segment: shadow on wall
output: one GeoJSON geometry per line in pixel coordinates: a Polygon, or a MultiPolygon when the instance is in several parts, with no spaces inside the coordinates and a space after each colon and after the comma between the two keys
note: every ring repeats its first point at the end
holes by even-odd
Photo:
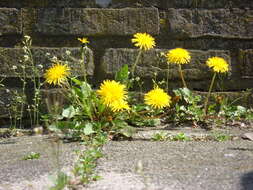
{"type": "Polygon", "coordinates": [[[247,173],[242,176],[241,181],[241,188],[242,186],[241,190],[253,190],[253,171],[248,173],[247,173]]]}
{"type": "Polygon", "coordinates": [[[96,0],[96,4],[100,5],[102,7],[108,7],[108,6],[111,2],[113,0],[96,0]]]}

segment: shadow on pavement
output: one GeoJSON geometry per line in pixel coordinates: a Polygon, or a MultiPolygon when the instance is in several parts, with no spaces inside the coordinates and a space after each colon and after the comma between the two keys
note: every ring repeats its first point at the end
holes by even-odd
{"type": "MultiPolygon", "coordinates": [[[[243,148],[238,147],[234,148],[229,148],[227,149],[232,150],[245,151],[253,151],[253,148],[243,148]]],[[[253,189],[252,188],[252,190],[253,190],[253,189]]]]}
{"type": "Polygon", "coordinates": [[[242,176],[241,180],[241,184],[242,188],[241,190],[253,190],[253,171],[248,173],[247,173],[242,176]]]}
{"type": "Polygon", "coordinates": [[[1,145],[6,144],[15,144],[17,142],[13,141],[2,141],[4,142],[0,142],[0,145],[3,144],[1,145]]]}

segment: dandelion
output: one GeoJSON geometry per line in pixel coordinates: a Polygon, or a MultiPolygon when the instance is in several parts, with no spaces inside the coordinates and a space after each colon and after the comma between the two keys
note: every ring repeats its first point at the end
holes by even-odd
{"type": "Polygon", "coordinates": [[[166,56],[168,63],[181,64],[185,64],[189,63],[191,58],[190,53],[186,50],[182,48],[174,48],[176,49],[169,50],[167,54],[166,55],[166,56]]]}
{"type": "Polygon", "coordinates": [[[134,38],[131,40],[134,44],[135,46],[140,48],[142,50],[149,50],[155,47],[155,39],[150,35],[146,33],[136,33],[135,35],[134,33],[134,38]]]}
{"type": "Polygon", "coordinates": [[[159,108],[160,109],[170,105],[171,103],[171,98],[168,94],[164,92],[164,90],[158,87],[155,87],[154,89],[145,94],[144,99],[144,100],[146,104],[151,106],[155,108],[159,108]]]}
{"type": "Polygon", "coordinates": [[[227,72],[228,70],[228,65],[226,61],[222,58],[218,57],[213,57],[209,58],[206,62],[206,63],[210,69],[211,68],[212,68],[214,72],[223,73],[227,72]]]}
{"type": "Polygon", "coordinates": [[[83,37],[84,38],[78,38],[79,41],[83,44],[88,44],[89,42],[87,38],[83,37]]]}
{"type": "Polygon", "coordinates": [[[67,78],[70,74],[69,70],[70,70],[68,66],[67,65],[63,65],[58,63],[56,64],[55,64],[50,68],[47,70],[46,71],[44,75],[45,78],[47,83],[51,84],[53,83],[55,85],[60,85],[64,83],[64,80],[65,82],[67,78]]]}
{"type": "Polygon", "coordinates": [[[112,110],[113,112],[117,112],[125,110],[129,110],[130,108],[128,104],[125,100],[120,100],[118,101],[113,101],[109,106],[112,110]]]}
{"type": "Polygon", "coordinates": [[[100,95],[103,102],[105,104],[108,106],[116,101],[116,102],[119,101],[125,100],[127,98],[126,93],[127,93],[125,89],[126,89],[126,86],[117,82],[113,80],[105,80],[101,85],[99,90],[96,92],[100,95]]]}
{"type": "MultiPolygon", "coordinates": [[[[166,55],[167,61],[169,63],[178,64],[179,69],[179,73],[184,87],[187,88],[186,82],[185,82],[183,74],[181,65],[183,64],[187,64],[189,63],[191,58],[190,53],[186,50],[182,48],[174,48],[176,49],[169,50],[166,55]]],[[[168,76],[167,77],[168,79],[168,76]]]]}
{"type": "Polygon", "coordinates": [[[140,57],[142,53],[142,51],[150,50],[150,49],[154,48],[156,44],[155,43],[155,39],[150,35],[146,33],[136,33],[135,35],[134,33],[134,38],[131,40],[134,45],[139,48],[139,52],[135,61],[131,68],[132,79],[133,77],[134,79],[135,69],[140,59],[140,57]]]}
{"type": "Polygon", "coordinates": [[[208,104],[211,93],[214,83],[217,73],[223,73],[228,72],[229,66],[228,68],[228,64],[223,58],[219,57],[210,57],[206,62],[207,66],[213,70],[214,72],[214,73],[209,89],[205,102],[204,107],[204,111],[207,116],[208,110],[208,104]]]}

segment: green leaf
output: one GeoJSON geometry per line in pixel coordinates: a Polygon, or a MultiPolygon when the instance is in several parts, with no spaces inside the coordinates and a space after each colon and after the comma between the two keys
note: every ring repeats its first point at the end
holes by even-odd
{"type": "Polygon", "coordinates": [[[126,84],[127,85],[129,77],[129,72],[128,65],[126,64],[124,64],[116,74],[115,76],[115,80],[122,83],[122,84],[126,84]]]}
{"type": "Polygon", "coordinates": [[[76,111],[74,107],[73,106],[69,106],[69,107],[63,110],[62,115],[63,117],[68,118],[69,118],[69,119],[74,117],[76,115],[76,111]]]}
{"type": "Polygon", "coordinates": [[[119,132],[123,135],[127,137],[132,137],[135,132],[136,134],[136,129],[126,124],[119,132]]]}
{"type": "Polygon", "coordinates": [[[91,94],[92,93],[92,89],[90,85],[88,83],[84,82],[82,82],[81,87],[81,91],[84,98],[88,98],[91,94]]]}
{"type": "Polygon", "coordinates": [[[83,128],[83,133],[86,135],[90,135],[96,132],[93,130],[93,125],[90,123],[86,123],[85,126],[84,130],[83,128]]]}

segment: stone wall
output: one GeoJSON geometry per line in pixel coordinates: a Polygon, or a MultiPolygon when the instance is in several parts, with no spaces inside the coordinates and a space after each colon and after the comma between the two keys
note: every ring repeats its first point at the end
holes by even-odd
{"type": "MultiPolygon", "coordinates": [[[[15,89],[20,87],[14,74],[9,68],[19,64],[22,56],[21,42],[24,35],[30,35],[33,40],[33,48],[36,64],[42,64],[44,69],[49,66],[49,62],[44,56],[47,52],[61,57],[67,49],[71,52],[72,58],[70,63],[77,75],[79,70],[77,64],[80,58],[78,51],[80,44],[77,40],[78,37],[88,37],[90,41],[89,62],[89,73],[91,81],[96,84],[104,79],[113,75],[122,64],[131,64],[135,58],[137,51],[131,43],[132,35],[138,32],[147,32],[156,38],[156,49],[146,53],[141,58],[141,63],[137,68],[137,72],[149,85],[155,71],[160,79],[165,78],[167,65],[165,60],[160,57],[160,53],[176,47],[182,47],[188,49],[192,56],[192,62],[184,68],[186,79],[190,87],[195,90],[206,91],[210,81],[211,74],[203,63],[208,57],[216,55],[225,58],[230,64],[231,71],[223,80],[223,90],[230,91],[242,91],[253,87],[253,0],[139,0],[21,0],[0,0],[0,77],[6,76],[5,85],[8,89],[15,89]]],[[[180,82],[176,68],[172,66],[169,73],[171,88],[180,87],[180,82]]],[[[5,107],[7,100],[6,89],[1,89],[0,107],[5,107]]]]}

